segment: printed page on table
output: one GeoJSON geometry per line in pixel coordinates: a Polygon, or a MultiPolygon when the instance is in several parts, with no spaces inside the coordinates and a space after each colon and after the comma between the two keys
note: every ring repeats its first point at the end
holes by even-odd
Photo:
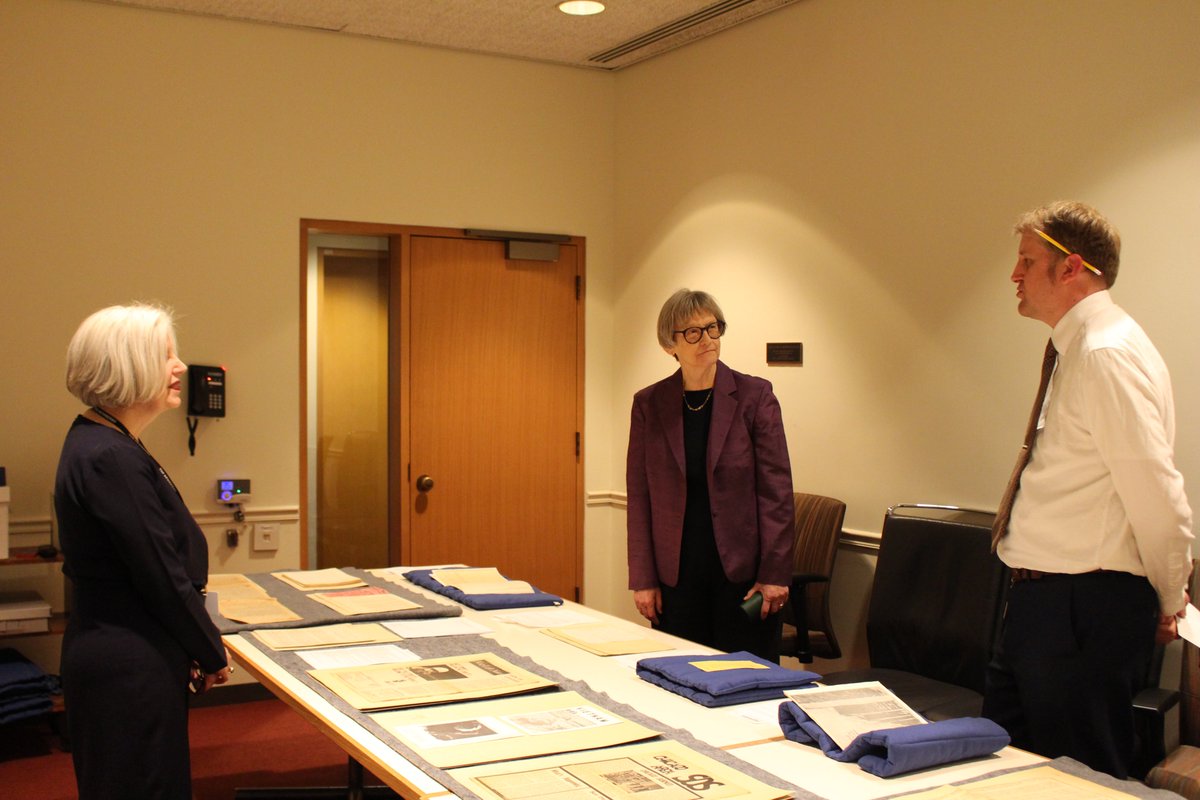
{"type": "Polygon", "coordinates": [[[644,743],[448,770],[452,777],[486,800],[521,800],[536,797],[605,798],[609,800],[637,800],[648,796],[668,800],[718,800],[725,797],[743,800],[781,800],[792,796],[791,792],[770,786],[674,741],[661,740],[644,743]]]}
{"type": "Polygon", "coordinates": [[[490,652],[435,659],[430,659],[398,665],[386,665],[309,671],[310,676],[322,683],[357,710],[372,710],[434,704],[523,693],[554,686],[555,682],[518,667],[490,652]]]}
{"type": "Polygon", "coordinates": [[[379,712],[371,717],[414,750],[425,760],[441,769],[612,746],[656,737],[656,732],[595,705],[574,691],[539,694],[408,710],[379,712]]]}
{"type": "Polygon", "coordinates": [[[878,681],[870,681],[785,691],[785,695],[805,712],[840,748],[845,749],[862,733],[920,724],[926,724],[926,720],[918,714],[878,681]]]}

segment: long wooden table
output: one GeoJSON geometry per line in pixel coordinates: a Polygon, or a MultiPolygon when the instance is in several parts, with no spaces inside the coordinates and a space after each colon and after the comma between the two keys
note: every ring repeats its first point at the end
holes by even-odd
{"type": "MultiPolygon", "coordinates": [[[[671,728],[680,729],[794,785],[830,800],[869,800],[970,779],[998,770],[1043,763],[1044,758],[1009,747],[993,756],[888,779],[877,778],[854,765],[836,762],[817,749],[785,740],[774,717],[780,700],[711,710],[639,679],[631,667],[638,657],[601,658],[533,629],[499,619],[503,611],[479,612],[464,607],[464,616],[490,626],[494,632],[485,637],[569,679],[579,680],[671,728]]],[[[450,791],[277,663],[252,639],[240,634],[224,637],[230,653],[248,672],[340,746],[351,757],[406,799],[454,797],[450,791]]],[[[630,626],[637,634],[663,640],[665,649],[677,648],[680,653],[713,652],[694,644],[570,602],[564,607],[601,621],[630,626]]],[[[434,596],[406,582],[405,587],[434,596]]]]}

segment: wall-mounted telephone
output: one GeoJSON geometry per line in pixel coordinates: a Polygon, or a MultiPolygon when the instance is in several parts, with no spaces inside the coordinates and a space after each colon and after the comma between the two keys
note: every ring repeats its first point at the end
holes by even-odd
{"type": "Polygon", "coordinates": [[[200,417],[226,417],[226,369],[220,366],[188,365],[188,380],[187,425],[189,432],[188,447],[191,455],[195,455],[195,435],[200,417]]]}
{"type": "Polygon", "coordinates": [[[226,416],[226,371],[224,367],[216,366],[190,365],[188,369],[188,412],[189,416],[222,417],[226,416]]]}

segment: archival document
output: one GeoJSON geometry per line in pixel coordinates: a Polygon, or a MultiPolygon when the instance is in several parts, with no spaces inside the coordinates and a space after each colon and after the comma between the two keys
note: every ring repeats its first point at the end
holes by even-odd
{"type": "Polygon", "coordinates": [[[770,786],[669,739],[610,748],[453,769],[449,774],[485,800],[527,800],[550,797],[561,800],[639,800],[650,797],[660,800],[717,800],[727,798],[742,800],[776,800],[792,797],[790,792],[770,786]]]}
{"type": "Polygon", "coordinates": [[[209,593],[217,592],[220,598],[243,599],[248,599],[268,597],[268,592],[263,588],[243,574],[209,574],[206,587],[209,593]]]}
{"type": "Polygon", "coordinates": [[[215,597],[218,612],[227,619],[248,624],[263,624],[276,622],[297,621],[302,618],[277,600],[269,595],[267,591],[243,574],[211,574],[208,579],[207,588],[209,603],[215,597]]]}
{"type": "Polygon", "coordinates": [[[364,581],[345,572],[337,567],[315,570],[283,571],[270,573],[280,580],[302,591],[327,590],[353,588],[367,585],[364,581]]]}
{"type": "Polygon", "coordinates": [[[554,686],[554,682],[516,666],[491,652],[396,664],[349,668],[311,670],[309,674],[355,708],[366,711],[434,704],[523,693],[554,686]]]}
{"type": "Polygon", "coordinates": [[[1089,781],[1083,778],[1068,774],[1049,766],[1040,766],[970,783],[941,787],[904,796],[906,800],[1127,800],[1136,796],[1089,781]]]}
{"type": "Polygon", "coordinates": [[[672,649],[671,645],[665,641],[637,634],[645,629],[626,622],[598,622],[541,629],[543,633],[591,653],[601,656],[612,656],[663,651],[672,649]]]}
{"type": "Polygon", "coordinates": [[[843,750],[860,734],[881,730],[927,723],[924,719],[878,681],[863,682],[785,691],[785,695],[794,702],[843,750]]]}
{"type": "Polygon", "coordinates": [[[382,588],[366,586],[365,587],[329,592],[319,592],[308,595],[312,599],[346,616],[365,614],[383,613],[420,608],[419,604],[394,594],[382,588]]]}
{"type": "Polygon", "coordinates": [[[275,650],[292,650],[399,641],[401,637],[377,623],[341,623],[300,628],[255,630],[251,633],[267,646],[275,650]]]}
{"type": "Polygon", "coordinates": [[[452,586],[467,594],[530,594],[535,591],[528,582],[507,579],[494,568],[436,569],[431,571],[431,577],[446,586],[452,586]]]}
{"type": "Polygon", "coordinates": [[[656,732],[591,703],[576,692],[566,691],[399,711],[381,712],[371,717],[434,766],[447,768],[606,747],[652,738],[656,732]]]}

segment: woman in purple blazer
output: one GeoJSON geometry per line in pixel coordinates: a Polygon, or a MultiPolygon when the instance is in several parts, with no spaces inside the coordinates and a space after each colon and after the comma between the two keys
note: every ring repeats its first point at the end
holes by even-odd
{"type": "Polygon", "coordinates": [[[768,381],[733,371],[719,360],[720,339],[727,326],[716,300],[706,293],[681,289],[666,301],[658,318],[658,339],[665,352],[678,360],[679,368],[671,376],[640,391],[634,396],[627,461],[629,587],[634,590],[637,609],[657,629],[727,652],[746,650],[777,662],[780,625],[778,612],[787,599],[792,567],[794,505],[789,458],[779,404],[768,381]],[[747,615],[741,605],[761,594],[761,608],[747,615]]]}

